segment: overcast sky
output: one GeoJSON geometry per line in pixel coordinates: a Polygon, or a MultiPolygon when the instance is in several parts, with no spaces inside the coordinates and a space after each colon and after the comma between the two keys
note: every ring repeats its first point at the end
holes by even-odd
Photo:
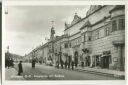
{"type": "Polygon", "coordinates": [[[65,20],[67,22],[71,22],[73,17],[76,11],[78,15],[85,18],[86,12],[89,8],[89,6],[9,6],[8,9],[8,15],[7,13],[5,17],[6,23],[5,21],[6,27],[6,46],[10,45],[9,46],[10,48],[10,52],[15,53],[21,55],[23,55],[30,52],[31,50],[42,43],[46,43],[45,37],[48,37],[48,39],[50,35],[51,21],[53,20],[55,21],[54,25],[55,27],[56,35],[60,35],[63,34],[65,20]]]}

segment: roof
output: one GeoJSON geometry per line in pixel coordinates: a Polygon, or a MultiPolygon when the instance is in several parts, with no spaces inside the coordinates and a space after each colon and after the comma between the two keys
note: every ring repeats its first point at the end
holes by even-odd
{"type": "Polygon", "coordinates": [[[78,13],[75,13],[73,21],[72,20],[71,25],[76,23],[81,20],[81,17],[76,14],[78,13]]]}
{"type": "Polygon", "coordinates": [[[111,13],[114,11],[124,9],[126,7],[123,5],[116,5],[113,9],[108,12],[111,13]]]}
{"type": "Polygon", "coordinates": [[[87,11],[86,16],[87,16],[91,14],[95,11],[103,7],[100,5],[91,5],[89,10],[87,11]]]}
{"type": "MultiPolygon", "coordinates": [[[[92,12],[88,14],[85,14],[87,15],[83,18],[82,18],[77,22],[76,23],[69,26],[68,27],[68,28],[64,30],[64,31],[68,29],[82,21],[90,16],[96,12],[100,10],[105,7],[107,6],[105,5],[101,6],[100,4],[101,7],[100,7],[92,12]]],[[[88,12],[90,10],[89,8],[88,12]]],[[[98,6],[99,6],[99,5],[98,4],[98,6]]]]}
{"type": "Polygon", "coordinates": [[[89,20],[86,22],[85,23],[80,29],[81,30],[85,27],[90,27],[91,25],[90,21],[89,20]]]}

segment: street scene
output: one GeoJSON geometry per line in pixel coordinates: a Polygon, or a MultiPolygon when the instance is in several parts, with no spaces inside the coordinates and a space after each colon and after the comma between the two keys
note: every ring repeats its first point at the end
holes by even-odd
{"type": "MultiPolygon", "coordinates": [[[[2,35],[2,1],[0,1],[0,31],[2,35]]],[[[0,56],[0,82],[1,84],[2,76],[1,78],[2,72],[2,56],[0,56]]],[[[2,36],[0,36],[0,40],[2,40],[2,36]]],[[[3,46],[1,45],[0,45],[1,48],[3,46]]],[[[1,51],[0,53],[1,55],[1,51]]]]}
{"type": "Polygon", "coordinates": [[[6,41],[5,50],[6,48],[5,57],[5,79],[8,80],[125,80],[125,5],[85,5],[79,6],[80,5],[76,6],[8,6],[5,12],[6,34],[5,43],[6,41]]]}

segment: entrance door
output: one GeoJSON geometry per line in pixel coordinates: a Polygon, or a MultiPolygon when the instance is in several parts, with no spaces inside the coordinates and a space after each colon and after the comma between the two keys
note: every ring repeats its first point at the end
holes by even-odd
{"type": "Polygon", "coordinates": [[[110,58],[109,60],[110,56],[104,56],[102,59],[103,64],[102,62],[103,65],[102,68],[109,68],[109,62],[110,58]]]}

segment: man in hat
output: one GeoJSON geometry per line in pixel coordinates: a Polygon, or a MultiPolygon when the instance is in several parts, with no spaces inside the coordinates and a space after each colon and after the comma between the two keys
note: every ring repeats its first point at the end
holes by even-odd
{"type": "Polygon", "coordinates": [[[18,69],[18,74],[20,77],[21,73],[23,73],[22,62],[21,60],[18,65],[19,71],[18,69]]]}

